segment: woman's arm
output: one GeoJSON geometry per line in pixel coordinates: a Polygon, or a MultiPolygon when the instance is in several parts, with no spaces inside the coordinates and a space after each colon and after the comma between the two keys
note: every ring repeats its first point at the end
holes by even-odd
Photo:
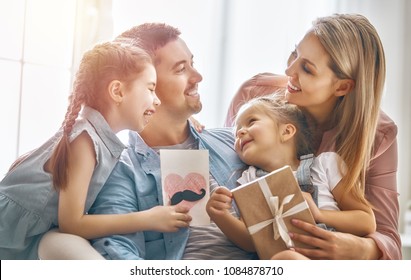
{"type": "Polygon", "coordinates": [[[297,251],[310,258],[320,257],[330,259],[402,259],[400,234],[398,230],[399,206],[397,187],[396,183],[397,167],[397,157],[398,157],[396,136],[397,132],[396,126],[392,123],[386,115],[382,113],[379,128],[374,146],[374,156],[370,164],[366,177],[365,195],[369,202],[373,205],[377,228],[375,232],[364,237],[358,237],[350,234],[342,233],[328,232],[319,228],[312,227],[308,224],[301,221],[296,221],[296,226],[314,235],[310,237],[297,234],[292,234],[292,238],[312,246],[319,247],[316,249],[308,249],[296,248],[297,251]]]}
{"type": "Polygon", "coordinates": [[[126,234],[144,230],[163,231],[176,231],[181,227],[187,227],[190,218],[187,214],[187,209],[170,206],[158,206],[145,211],[122,214],[112,214],[90,215],[85,214],[85,204],[89,186],[96,162],[94,148],[91,138],[83,131],[70,145],[68,185],[65,190],[60,191],[59,198],[59,227],[61,232],[75,234],[87,239],[91,239],[114,234],[126,234]]]}
{"type": "Polygon", "coordinates": [[[383,141],[391,141],[387,148],[382,152],[377,154],[371,162],[366,178],[366,197],[374,207],[374,214],[376,218],[377,227],[377,231],[367,236],[374,241],[381,254],[381,259],[402,259],[401,246],[401,242],[398,228],[399,214],[399,204],[396,177],[397,179],[397,159],[398,155],[397,148],[397,142],[395,138],[396,132],[396,127],[384,134],[381,144],[377,142],[375,149],[382,151],[376,147],[386,146],[383,141]]]}
{"type": "Polygon", "coordinates": [[[254,76],[248,80],[243,83],[232,99],[228,109],[224,126],[229,127],[233,126],[233,123],[239,109],[243,104],[252,99],[256,97],[263,96],[273,93],[277,90],[281,89],[286,87],[288,80],[287,76],[279,75],[271,73],[261,73],[254,76]]]}
{"type": "Polygon", "coordinates": [[[311,259],[317,259],[354,260],[373,260],[381,258],[381,253],[373,239],[369,238],[359,237],[351,234],[339,232],[334,232],[326,230],[314,225],[298,220],[292,220],[292,224],[311,235],[293,233],[289,233],[292,239],[308,245],[315,248],[313,249],[307,249],[299,247],[294,248],[295,251],[311,259]]]}

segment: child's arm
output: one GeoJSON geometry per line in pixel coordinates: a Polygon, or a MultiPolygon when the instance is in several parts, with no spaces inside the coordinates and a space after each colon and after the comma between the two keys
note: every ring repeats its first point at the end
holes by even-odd
{"type": "Polygon", "coordinates": [[[114,234],[124,234],[147,230],[168,232],[175,231],[182,227],[187,227],[191,218],[187,213],[189,210],[178,206],[158,206],[145,211],[128,213],[128,214],[94,214],[89,215],[85,214],[85,203],[90,181],[96,164],[93,144],[91,139],[87,133],[81,133],[70,145],[68,184],[66,189],[60,191],[59,198],[59,227],[62,232],[74,234],[81,236],[87,239],[91,239],[114,234]]]}
{"type": "Polygon", "coordinates": [[[227,188],[223,187],[218,187],[211,195],[209,200],[206,206],[206,210],[210,217],[227,237],[234,243],[241,248],[246,251],[255,252],[255,249],[251,239],[251,237],[244,223],[240,220],[233,216],[229,211],[232,206],[232,194],[227,188]]]}
{"type": "Polygon", "coordinates": [[[337,231],[349,233],[359,236],[364,236],[376,231],[376,221],[373,212],[371,208],[354,199],[350,194],[344,193],[344,189],[340,181],[333,190],[332,193],[341,211],[329,210],[322,210],[317,207],[309,194],[308,195],[304,195],[310,207],[310,209],[316,222],[323,223],[336,229],[337,231]]]}

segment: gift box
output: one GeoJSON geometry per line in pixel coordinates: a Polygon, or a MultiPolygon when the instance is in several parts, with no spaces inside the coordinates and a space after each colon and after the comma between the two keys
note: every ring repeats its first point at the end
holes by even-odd
{"type": "Polygon", "coordinates": [[[316,225],[313,217],[299,187],[298,183],[289,166],[285,166],[266,175],[246,184],[240,186],[232,190],[233,197],[243,220],[250,233],[252,239],[260,259],[270,259],[274,254],[291,247],[307,247],[307,245],[292,241],[288,234],[289,231],[298,233],[309,234],[297,228],[291,224],[291,219],[296,218],[310,223],[316,225]]]}

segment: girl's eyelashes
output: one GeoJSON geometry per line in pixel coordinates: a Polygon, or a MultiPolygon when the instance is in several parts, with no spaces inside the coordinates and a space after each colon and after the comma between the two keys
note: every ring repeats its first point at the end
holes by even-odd
{"type": "Polygon", "coordinates": [[[252,120],[251,118],[248,122],[248,125],[252,125],[253,124],[258,120],[254,118],[252,120]]]}

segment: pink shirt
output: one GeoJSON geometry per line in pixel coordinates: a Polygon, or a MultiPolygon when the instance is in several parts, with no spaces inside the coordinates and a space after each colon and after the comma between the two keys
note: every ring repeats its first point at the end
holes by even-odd
{"type": "MultiPolygon", "coordinates": [[[[374,240],[382,253],[381,259],[402,259],[401,246],[401,241],[398,229],[399,211],[399,204],[396,178],[397,174],[397,163],[398,159],[397,144],[397,126],[385,113],[381,111],[374,144],[373,154],[366,177],[365,193],[366,197],[375,208],[374,212],[377,225],[377,231],[368,236],[374,240]]],[[[244,83],[234,97],[230,105],[226,119],[225,126],[232,126],[234,119],[239,107],[248,100],[258,96],[267,95],[284,86],[287,80],[285,76],[279,76],[268,73],[263,73],[255,76],[244,83]]],[[[318,153],[320,153],[333,150],[333,144],[330,140],[334,134],[332,129],[324,134],[318,153]]]]}

